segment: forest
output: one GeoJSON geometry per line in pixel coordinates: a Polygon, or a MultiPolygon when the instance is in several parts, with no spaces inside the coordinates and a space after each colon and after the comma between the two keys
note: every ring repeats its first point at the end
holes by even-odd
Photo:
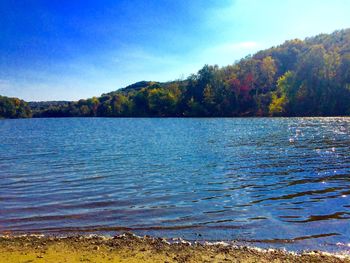
{"type": "Polygon", "coordinates": [[[323,34],[303,40],[296,39],[287,41],[281,45],[248,56],[228,66],[206,65],[195,74],[190,75],[187,79],[177,80],[169,82],[141,81],[124,88],[97,97],[71,102],[64,101],[52,102],[25,102],[16,98],[9,98],[0,96],[0,118],[52,117],[213,117],[268,116],[345,116],[350,115],[350,29],[336,31],[331,34],[323,34]]]}
{"type": "Polygon", "coordinates": [[[32,117],[32,113],[31,109],[27,103],[17,98],[10,98],[2,96],[0,96],[0,118],[28,118],[32,117]]]}

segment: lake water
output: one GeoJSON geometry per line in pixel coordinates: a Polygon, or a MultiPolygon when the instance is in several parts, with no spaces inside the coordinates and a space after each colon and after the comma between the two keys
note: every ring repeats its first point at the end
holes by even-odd
{"type": "Polygon", "coordinates": [[[155,119],[68,118],[64,119],[42,119],[0,120],[0,233],[88,234],[92,233],[113,234],[128,231],[141,235],[145,234],[169,238],[176,237],[200,241],[237,240],[241,242],[264,247],[284,247],[288,249],[318,249],[330,251],[350,251],[350,118],[273,118],[199,119],[155,119]]]}

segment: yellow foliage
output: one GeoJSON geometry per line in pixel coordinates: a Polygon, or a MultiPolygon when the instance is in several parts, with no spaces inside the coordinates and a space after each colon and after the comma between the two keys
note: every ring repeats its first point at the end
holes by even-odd
{"type": "Polygon", "coordinates": [[[285,95],[283,95],[280,97],[278,97],[275,93],[273,94],[272,95],[272,101],[269,106],[269,112],[271,116],[281,116],[285,111],[285,107],[288,101],[285,95]]]}

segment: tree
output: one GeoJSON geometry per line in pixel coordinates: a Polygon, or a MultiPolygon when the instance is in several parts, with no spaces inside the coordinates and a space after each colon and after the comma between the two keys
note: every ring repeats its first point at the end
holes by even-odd
{"type": "Polygon", "coordinates": [[[24,102],[24,101],[17,98],[11,98],[3,96],[0,96],[0,118],[28,118],[32,116],[32,113],[28,103],[24,102]]]}
{"type": "Polygon", "coordinates": [[[112,117],[135,116],[194,116],[198,117],[207,116],[310,116],[350,115],[350,29],[335,32],[329,35],[323,34],[302,41],[297,39],[288,41],[279,46],[260,51],[253,55],[248,56],[231,65],[224,67],[205,65],[195,74],[190,75],[187,79],[162,83],[149,81],[141,81],[101,96],[79,101],[58,103],[54,102],[32,103],[27,104],[19,99],[0,97],[0,117],[9,118],[31,116],[31,106],[35,117],[107,116],[112,117]]]}
{"type": "Polygon", "coordinates": [[[272,93],[272,98],[271,102],[269,106],[269,112],[270,116],[282,116],[287,113],[287,108],[289,101],[288,97],[291,97],[292,95],[294,83],[294,74],[290,71],[288,71],[282,76],[278,79],[277,84],[277,89],[276,91],[272,93]]]}

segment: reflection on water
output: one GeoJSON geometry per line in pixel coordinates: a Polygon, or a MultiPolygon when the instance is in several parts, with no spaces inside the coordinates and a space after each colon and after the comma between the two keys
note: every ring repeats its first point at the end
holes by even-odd
{"type": "Polygon", "coordinates": [[[350,241],[350,118],[210,119],[86,119],[37,119],[0,121],[0,232],[5,233],[95,233],[112,234],[116,232],[129,230],[137,233],[171,237],[180,236],[189,240],[240,240],[264,246],[283,247],[294,249],[320,249],[334,251],[350,249],[347,245],[350,241]]]}

